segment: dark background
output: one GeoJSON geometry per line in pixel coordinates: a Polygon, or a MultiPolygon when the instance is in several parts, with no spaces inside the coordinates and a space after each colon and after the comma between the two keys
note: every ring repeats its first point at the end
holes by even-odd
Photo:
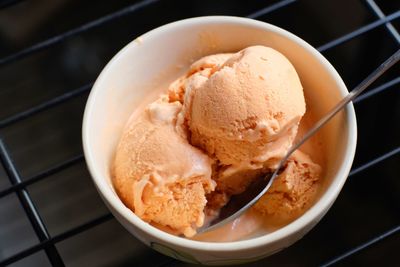
{"type": "MultiPolygon", "coordinates": [[[[0,1],[0,136],[13,160],[28,193],[32,199],[66,266],[191,266],[173,260],[147,248],[127,232],[109,214],[95,190],[82,158],[81,125],[84,106],[92,83],[104,66],[118,50],[144,32],[169,22],[193,16],[216,15],[248,16],[280,1],[248,0],[244,1],[220,0],[185,1],[162,0],[66,38],[63,34],[111,13],[116,12],[139,1],[118,0],[112,1],[44,0],[0,1]],[[61,36],[62,41],[15,59],[7,57],[55,36],[61,36]],[[38,105],[46,105],[61,97],[61,102],[37,112],[38,105]],[[79,229],[68,236],[62,234],[72,229],[79,229]],[[28,117],[20,116],[28,110],[28,117]]],[[[388,237],[336,263],[343,266],[400,266],[400,80],[400,65],[398,64],[369,89],[370,95],[359,99],[355,105],[358,123],[358,147],[353,169],[368,166],[365,170],[353,172],[331,210],[311,232],[293,246],[277,254],[248,266],[312,266],[324,264],[353,249],[383,235],[388,237]],[[388,158],[380,161],[382,156],[388,158]]],[[[400,0],[375,0],[386,16],[392,16],[391,24],[373,25],[379,18],[365,0],[303,0],[299,1],[286,1],[288,5],[255,18],[287,29],[321,50],[338,71],[349,88],[353,88],[386,58],[400,48],[400,38],[396,30],[400,31],[400,0]],[[337,46],[330,42],[339,40],[337,46]]],[[[14,190],[9,190],[11,182],[0,164],[0,262],[40,243],[14,190]]],[[[38,250],[15,263],[11,266],[51,266],[44,250],[38,250]]]]}

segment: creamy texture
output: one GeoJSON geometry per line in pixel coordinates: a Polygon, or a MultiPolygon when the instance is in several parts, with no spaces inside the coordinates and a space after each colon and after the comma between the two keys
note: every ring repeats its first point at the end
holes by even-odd
{"type": "Polygon", "coordinates": [[[302,86],[294,68],[282,54],[270,48],[259,46],[255,46],[243,50],[233,55],[209,78],[200,83],[190,91],[192,100],[191,108],[187,115],[189,127],[192,133],[191,140],[192,144],[201,147],[210,155],[214,156],[224,165],[240,165],[244,163],[263,163],[281,151],[270,152],[277,149],[273,147],[273,143],[282,139],[292,141],[295,135],[298,124],[305,111],[305,103],[302,86]],[[296,130],[290,131],[293,127],[296,130]]]}
{"type": "MultiPolygon", "coordinates": [[[[113,184],[123,203],[142,219],[168,232],[189,237],[196,233],[196,229],[204,224],[205,218],[217,215],[220,208],[227,203],[232,195],[243,192],[252,181],[273,170],[292,144],[297,134],[300,121],[306,110],[303,89],[295,69],[283,55],[269,47],[253,46],[234,54],[218,54],[205,57],[193,63],[185,75],[170,84],[167,93],[131,118],[118,146],[114,166],[113,184]]],[[[212,241],[232,241],[245,236],[266,225],[285,224],[300,216],[312,203],[317,191],[321,170],[305,153],[296,152],[265,196],[244,216],[220,230],[200,238],[212,241]],[[221,238],[227,234],[230,238],[221,238]]]]}
{"type": "Polygon", "coordinates": [[[254,209],[270,218],[271,222],[277,224],[286,223],[304,213],[310,206],[317,192],[318,185],[317,183],[320,177],[321,170],[320,166],[314,163],[309,156],[299,151],[295,151],[289,159],[285,168],[281,174],[279,175],[266,194],[255,204],[254,209]]]}
{"type": "Polygon", "coordinates": [[[169,103],[166,99],[161,99],[151,104],[136,118],[131,119],[131,123],[124,132],[117,150],[115,159],[113,180],[114,186],[121,200],[140,217],[144,220],[167,226],[181,234],[188,236],[194,235],[196,228],[203,225],[206,200],[205,195],[214,189],[215,183],[211,178],[211,160],[202,152],[188,143],[176,130],[176,116],[183,106],[178,102],[169,103]]]}
{"type": "Polygon", "coordinates": [[[297,132],[298,125],[305,112],[305,102],[302,87],[298,76],[293,66],[282,54],[270,48],[261,46],[253,46],[232,55],[222,64],[215,59],[215,67],[203,61],[194,63],[195,68],[203,71],[209,68],[212,75],[205,76],[201,74],[194,78],[198,82],[192,84],[186,92],[184,101],[186,120],[191,133],[191,143],[207,152],[210,157],[217,159],[221,169],[216,177],[218,185],[218,190],[228,194],[237,194],[243,192],[248,185],[268,169],[275,167],[276,163],[283,157],[291,145],[297,132]]]}

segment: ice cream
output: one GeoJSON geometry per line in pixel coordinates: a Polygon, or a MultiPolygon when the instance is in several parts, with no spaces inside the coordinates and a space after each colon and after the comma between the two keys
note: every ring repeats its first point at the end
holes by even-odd
{"type": "Polygon", "coordinates": [[[191,143],[202,148],[210,155],[218,159],[222,165],[240,167],[238,166],[263,164],[270,159],[280,157],[286,152],[288,146],[296,135],[298,124],[305,111],[305,103],[302,86],[294,68],[284,56],[275,50],[261,46],[255,46],[243,50],[233,55],[209,78],[192,89],[191,98],[191,108],[187,114],[189,128],[192,134],[191,143]]]}
{"type": "Polygon", "coordinates": [[[265,215],[270,219],[272,223],[279,224],[287,222],[301,215],[312,203],[313,199],[317,193],[318,185],[317,183],[320,177],[321,167],[313,162],[308,155],[305,154],[300,151],[295,151],[291,158],[288,160],[287,165],[283,171],[278,177],[266,194],[255,204],[254,209],[265,215]]]}
{"type": "Polygon", "coordinates": [[[203,225],[204,219],[204,210],[206,203],[205,195],[215,189],[215,183],[211,178],[211,160],[198,149],[190,145],[177,129],[176,122],[176,116],[183,106],[178,102],[169,103],[165,98],[157,101],[148,106],[141,114],[132,118],[122,137],[115,157],[113,181],[115,188],[123,203],[145,221],[166,226],[177,233],[189,236],[195,234],[195,229],[203,225]]]}
{"type": "MultiPolygon", "coordinates": [[[[300,121],[306,110],[303,89],[296,71],[287,58],[274,49],[262,46],[252,46],[234,54],[218,54],[205,57],[192,64],[186,74],[172,83],[164,95],[131,118],[124,132],[116,152],[113,170],[113,184],[122,201],[143,220],[178,234],[182,234],[188,237],[195,235],[197,228],[203,226],[206,216],[215,216],[232,195],[240,193],[254,180],[273,170],[292,144],[297,134],[300,121]]],[[[289,222],[300,215],[311,205],[317,190],[321,168],[306,155],[298,151],[291,159],[270,190],[252,210],[265,218],[289,222]]]]}

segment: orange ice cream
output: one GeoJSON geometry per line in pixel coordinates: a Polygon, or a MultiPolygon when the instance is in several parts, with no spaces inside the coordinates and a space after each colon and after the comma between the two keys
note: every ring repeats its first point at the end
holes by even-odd
{"type": "Polygon", "coordinates": [[[321,167],[313,162],[308,155],[305,154],[298,150],[294,152],[289,159],[285,168],[281,174],[276,179],[266,194],[255,204],[254,209],[267,216],[273,224],[280,224],[288,222],[304,213],[312,203],[318,188],[318,181],[320,177],[321,167]]]}
{"type": "Polygon", "coordinates": [[[185,137],[180,135],[176,125],[176,116],[183,106],[178,102],[169,103],[165,98],[151,104],[137,117],[132,118],[125,131],[118,146],[115,159],[113,180],[114,186],[119,196],[128,208],[145,221],[166,226],[177,233],[191,236],[195,233],[195,229],[203,225],[204,219],[204,210],[206,203],[205,195],[215,189],[215,183],[211,178],[211,160],[198,149],[190,145],[185,137]]]}
{"type": "Polygon", "coordinates": [[[305,112],[305,103],[302,86],[294,68],[284,56],[275,50],[264,46],[253,46],[245,49],[231,56],[217,70],[211,71],[212,75],[207,79],[201,76],[202,81],[193,86],[189,92],[190,96],[185,99],[184,105],[191,105],[187,109],[186,118],[191,134],[191,143],[203,149],[210,156],[218,160],[221,168],[218,179],[220,189],[233,194],[241,193],[253,179],[259,176],[262,169],[273,167],[279,159],[283,157],[291,145],[296,135],[299,123],[305,112]]]}
{"type": "Polygon", "coordinates": [[[284,56],[275,50],[261,46],[255,46],[243,50],[233,55],[209,78],[193,88],[191,94],[192,101],[187,117],[190,130],[192,134],[191,142],[207,151],[209,155],[215,156],[224,165],[235,165],[263,163],[272,157],[282,157],[286,151],[286,144],[293,140],[300,120],[305,112],[305,103],[302,86],[294,68],[284,56]],[[276,148],[273,144],[283,139],[284,146],[280,145],[276,148]]]}
{"type": "MultiPolygon", "coordinates": [[[[196,233],[196,229],[204,224],[205,216],[215,216],[221,207],[226,204],[231,195],[241,193],[255,179],[272,171],[291,146],[298,131],[300,121],[306,109],[302,86],[294,68],[287,58],[274,49],[262,46],[253,46],[234,54],[218,54],[205,57],[193,63],[185,75],[170,84],[166,94],[161,97],[131,119],[120,141],[115,157],[113,182],[118,194],[127,207],[144,220],[169,231],[191,237],[196,233]]],[[[267,220],[274,220],[287,222],[301,215],[311,205],[316,193],[321,168],[306,155],[297,151],[288,162],[286,167],[263,198],[254,207],[251,214],[255,213],[267,220]]],[[[241,234],[250,232],[252,226],[258,227],[259,223],[244,224],[247,219],[242,219],[241,223],[236,222],[235,227],[226,228],[237,230],[240,225],[246,225],[246,230],[241,234]]]]}

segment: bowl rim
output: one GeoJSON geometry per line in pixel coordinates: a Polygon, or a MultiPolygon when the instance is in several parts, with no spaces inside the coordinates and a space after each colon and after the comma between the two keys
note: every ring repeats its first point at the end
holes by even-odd
{"type": "MultiPolygon", "coordinates": [[[[244,240],[228,242],[209,242],[192,240],[172,235],[158,229],[143,221],[124,205],[118,197],[112,190],[99,169],[95,168],[94,154],[90,145],[90,123],[97,96],[102,93],[97,89],[110,69],[131,49],[135,46],[135,39],[122,49],[109,61],[95,81],[87,101],[83,117],[82,134],[83,148],[85,160],[93,181],[100,195],[113,214],[118,212],[117,220],[120,215],[131,224],[155,239],[176,246],[198,251],[234,251],[254,248],[277,242],[292,235],[311,224],[328,210],[337,197],[347,178],[351,168],[355,153],[357,136],[357,128],[354,108],[351,102],[345,109],[345,120],[347,124],[347,144],[342,162],[330,185],[315,204],[301,216],[287,225],[273,232],[257,237],[244,240]]],[[[189,27],[194,25],[211,23],[215,24],[228,23],[259,29],[276,33],[298,44],[324,65],[325,69],[336,82],[341,96],[345,96],[348,91],[342,79],[329,61],[313,47],[299,37],[283,29],[268,23],[247,18],[231,16],[206,16],[185,19],[166,24],[150,31],[140,36],[145,40],[164,31],[169,31],[181,26],[189,27]]]]}

